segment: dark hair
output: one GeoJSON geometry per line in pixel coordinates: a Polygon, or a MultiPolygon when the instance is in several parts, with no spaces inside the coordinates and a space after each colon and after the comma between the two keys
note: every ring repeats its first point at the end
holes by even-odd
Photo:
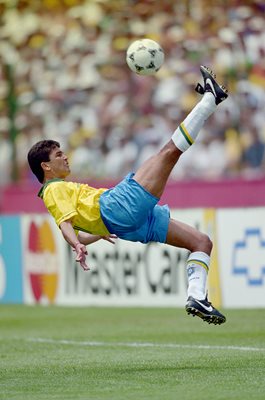
{"type": "Polygon", "coordinates": [[[60,144],[56,141],[52,140],[43,140],[38,142],[34,145],[32,147],[29,151],[28,154],[28,162],[30,167],[32,171],[35,175],[40,183],[43,183],[44,179],[44,172],[41,166],[41,163],[50,161],[50,154],[53,149],[57,147],[60,148],[60,144]]]}

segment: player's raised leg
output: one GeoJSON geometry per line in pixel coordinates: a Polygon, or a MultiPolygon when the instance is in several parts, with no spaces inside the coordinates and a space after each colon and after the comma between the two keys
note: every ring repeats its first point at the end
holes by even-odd
{"type": "Polygon", "coordinates": [[[137,182],[156,197],[160,198],[164,190],[166,183],[171,172],[183,152],[189,149],[196,139],[203,125],[207,119],[216,109],[217,105],[223,101],[228,96],[225,88],[217,83],[215,79],[215,75],[207,68],[203,66],[200,69],[204,82],[204,86],[197,85],[196,90],[203,95],[202,99],[188,115],[185,119],[179,126],[173,134],[171,140],[155,155],[150,158],[139,168],[134,177],[137,182]]]}
{"type": "MultiPolygon", "coordinates": [[[[195,90],[204,95],[202,99],[179,126],[173,134],[171,140],[161,149],[159,153],[149,159],[139,169],[133,178],[155,196],[160,198],[162,194],[170,173],[183,152],[189,149],[196,139],[204,123],[207,119],[216,109],[217,105],[227,98],[227,94],[226,89],[217,83],[215,79],[215,75],[207,68],[202,66],[200,69],[203,78],[204,86],[198,84],[195,90]]],[[[186,305],[186,313],[198,316],[209,323],[220,324],[224,323],[226,319],[218,310],[214,308],[207,298],[206,287],[207,278],[209,267],[212,244],[208,236],[187,225],[171,219],[169,225],[166,243],[177,247],[189,249],[191,252],[187,262],[188,288],[188,299],[186,305]]]]}

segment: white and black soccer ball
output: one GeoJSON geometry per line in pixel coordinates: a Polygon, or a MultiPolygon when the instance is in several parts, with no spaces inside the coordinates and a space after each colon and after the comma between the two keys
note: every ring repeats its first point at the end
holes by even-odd
{"type": "Polygon", "coordinates": [[[156,73],[161,67],[164,61],[164,52],[160,45],[156,42],[150,39],[140,39],[142,40],[137,40],[132,43],[127,50],[126,57],[126,61],[130,69],[134,72],[140,75],[152,75],[156,73]]]}

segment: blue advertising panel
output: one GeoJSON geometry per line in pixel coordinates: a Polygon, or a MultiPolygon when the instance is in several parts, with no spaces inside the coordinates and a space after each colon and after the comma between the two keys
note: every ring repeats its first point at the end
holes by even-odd
{"type": "Polygon", "coordinates": [[[22,262],[21,241],[20,216],[0,216],[0,303],[23,303],[22,271],[22,262]]]}

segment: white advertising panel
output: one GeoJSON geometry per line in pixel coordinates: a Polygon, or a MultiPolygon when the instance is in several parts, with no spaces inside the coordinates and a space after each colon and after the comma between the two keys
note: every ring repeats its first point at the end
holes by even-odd
{"type": "Polygon", "coordinates": [[[186,287],[185,264],[187,257],[187,252],[157,244],[145,245],[118,240],[116,244],[112,245],[104,240],[87,247],[89,254],[88,260],[91,270],[87,272],[83,271],[80,266],[73,261],[71,251],[69,251],[65,266],[61,275],[63,289],[58,300],[59,304],[80,305],[85,304],[89,305],[134,306],[176,306],[183,305],[186,298],[186,287]]]}
{"type": "MultiPolygon", "coordinates": [[[[44,304],[114,306],[163,306],[176,307],[185,305],[187,294],[186,261],[189,254],[187,250],[161,244],[153,243],[146,245],[119,240],[113,245],[106,241],[102,240],[87,247],[88,251],[88,263],[91,268],[88,272],[82,270],[79,264],[74,261],[75,254],[65,242],[57,226],[49,215],[40,215],[32,214],[22,216],[22,241],[24,302],[28,304],[44,304]]],[[[173,210],[170,216],[203,230],[204,222],[204,210],[200,209],[173,210]]]]}
{"type": "MultiPolygon", "coordinates": [[[[153,243],[146,245],[120,240],[114,245],[102,240],[87,247],[88,251],[88,262],[91,267],[90,272],[85,272],[74,262],[73,253],[68,246],[65,256],[64,267],[61,272],[61,288],[57,303],[67,305],[141,306],[184,306],[186,299],[187,283],[185,266],[188,255],[187,250],[179,249],[161,244],[153,243]]],[[[171,214],[176,217],[194,226],[202,226],[203,210],[182,210],[171,214]]]]}
{"type": "Polygon", "coordinates": [[[225,209],[217,211],[217,232],[218,242],[219,268],[221,279],[223,307],[265,307],[265,208],[247,208],[245,209],[225,209]]]}

